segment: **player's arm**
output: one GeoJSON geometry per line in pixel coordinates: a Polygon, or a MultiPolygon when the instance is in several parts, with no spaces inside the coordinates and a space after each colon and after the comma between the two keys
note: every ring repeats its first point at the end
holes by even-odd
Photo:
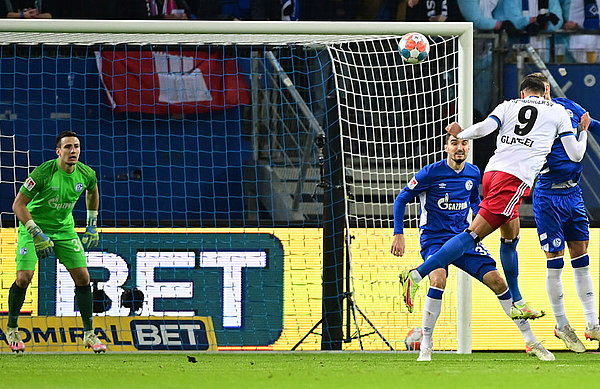
{"type": "Polygon", "coordinates": [[[470,208],[472,212],[473,216],[474,216],[478,213],[479,209],[479,204],[481,201],[479,191],[479,183],[474,183],[474,184],[471,190],[470,201],[470,208]]]}
{"type": "Polygon", "coordinates": [[[32,237],[36,252],[39,258],[45,258],[52,254],[54,244],[50,238],[46,236],[33,219],[31,214],[27,206],[31,201],[32,199],[28,197],[21,192],[19,192],[14,201],[12,207],[13,211],[18,219],[26,228],[32,237]]]}
{"type": "Polygon", "coordinates": [[[456,122],[452,123],[446,127],[446,131],[452,135],[460,139],[475,139],[480,138],[492,133],[494,131],[499,128],[499,121],[494,117],[490,116],[484,120],[469,127],[463,130],[460,125],[456,122]]]}
{"type": "Polygon", "coordinates": [[[405,241],[403,232],[405,211],[406,205],[416,197],[426,186],[426,175],[422,169],[421,171],[411,179],[407,185],[398,195],[395,200],[393,209],[394,213],[394,237],[390,252],[396,256],[403,256],[405,251],[405,241]]]}
{"type": "Polygon", "coordinates": [[[585,154],[587,145],[587,131],[591,121],[589,114],[586,112],[581,116],[580,125],[581,132],[578,137],[573,131],[567,132],[559,133],[559,137],[569,159],[574,162],[580,162],[583,158],[585,154]]]}
{"type": "Polygon", "coordinates": [[[88,189],[86,192],[86,200],[87,214],[86,231],[81,240],[85,250],[89,250],[98,246],[99,242],[99,235],[97,231],[97,222],[100,199],[98,185],[96,184],[93,189],[88,189]]]}

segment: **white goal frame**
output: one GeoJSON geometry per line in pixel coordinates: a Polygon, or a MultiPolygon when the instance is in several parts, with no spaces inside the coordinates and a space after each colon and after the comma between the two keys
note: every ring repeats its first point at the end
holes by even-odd
{"type": "MultiPolygon", "coordinates": [[[[105,34],[100,41],[113,42],[154,42],[161,43],[161,38],[168,39],[168,43],[188,43],[192,44],[213,43],[226,44],[236,42],[244,43],[259,42],[288,43],[291,35],[305,36],[297,41],[305,43],[307,36],[319,43],[318,35],[334,36],[339,35],[351,36],[364,35],[401,35],[413,31],[433,35],[458,36],[459,45],[458,62],[459,85],[458,92],[458,119],[463,128],[472,124],[473,78],[473,24],[468,22],[436,22],[418,23],[396,22],[312,22],[304,21],[296,22],[274,21],[185,21],[177,22],[161,20],[63,20],[59,19],[37,20],[4,19],[0,25],[0,31],[15,37],[15,42],[27,35],[29,42],[35,42],[38,34],[46,38],[50,37],[50,43],[60,42],[62,34],[77,34],[77,40],[71,43],[84,44],[89,43],[87,35],[94,35],[97,43],[99,34],[105,34]],[[249,36],[255,35],[256,39],[248,42],[242,42],[238,39],[240,35],[249,36]],[[277,36],[287,36],[279,42],[277,36]],[[204,35],[211,36],[203,40],[204,35]]],[[[471,278],[460,269],[458,273],[457,353],[471,353],[471,278]]]]}

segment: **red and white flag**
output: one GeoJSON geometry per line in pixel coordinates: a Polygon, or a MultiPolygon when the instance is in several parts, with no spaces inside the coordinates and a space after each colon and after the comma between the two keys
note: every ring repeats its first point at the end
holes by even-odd
{"type": "Polygon", "coordinates": [[[211,54],[203,52],[163,52],[141,51],[130,52],[122,51],[96,51],[96,60],[101,79],[113,109],[117,112],[136,112],[152,114],[173,114],[204,113],[213,110],[222,110],[250,103],[250,88],[245,78],[240,72],[235,58],[224,58],[222,54],[211,54]]]}

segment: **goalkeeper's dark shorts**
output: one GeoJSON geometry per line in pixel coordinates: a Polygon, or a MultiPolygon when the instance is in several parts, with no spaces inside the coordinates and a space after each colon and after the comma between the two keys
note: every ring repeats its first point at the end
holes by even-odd
{"type": "MultiPolygon", "coordinates": [[[[489,252],[481,242],[475,248],[470,250],[454,261],[451,264],[461,269],[478,280],[483,283],[483,276],[491,271],[497,270],[495,261],[489,252]]],[[[434,244],[422,249],[421,254],[424,260],[435,253],[441,248],[442,244],[434,244]]],[[[448,275],[448,268],[446,267],[446,275],[448,275]]]]}

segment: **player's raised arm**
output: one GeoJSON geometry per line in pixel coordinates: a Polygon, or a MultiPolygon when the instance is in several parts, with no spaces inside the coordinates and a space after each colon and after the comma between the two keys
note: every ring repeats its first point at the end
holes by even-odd
{"type": "MultiPolygon", "coordinates": [[[[460,139],[475,139],[483,137],[493,132],[499,128],[499,121],[494,117],[490,116],[482,121],[471,126],[461,131],[459,131],[455,134],[447,128],[451,126],[456,123],[453,123],[445,129],[453,135],[460,139]]],[[[456,130],[456,125],[451,130],[456,130]]]]}
{"type": "Polygon", "coordinates": [[[583,158],[585,154],[587,145],[587,130],[591,121],[588,111],[581,116],[580,125],[581,132],[578,137],[574,131],[559,134],[562,144],[569,159],[574,162],[580,162],[583,158]]]}

